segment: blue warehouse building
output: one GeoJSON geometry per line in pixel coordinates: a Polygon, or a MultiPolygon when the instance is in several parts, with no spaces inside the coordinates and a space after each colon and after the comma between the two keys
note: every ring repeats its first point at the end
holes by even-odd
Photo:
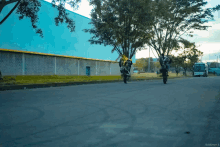
{"type": "MultiPolygon", "coordinates": [[[[19,16],[16,12],[16,9],[0,27],[0,69],[3,75],[49,75],[53,74],[62,75],[118,75],[120,74],[118,62],[114,61],[118,58],[118,52],[111,53],[113,46],[95,45],[91,45],[88,41],[92,36],[92,34],[86,33],[82,30],[91,28],[90,19],[68,10],[69,16],[75,23],[75,31],[71,33],[66,24],[64,23],[57,26],[55,24],[54,18],[58,16],[58,10],[52,7],[51,3],[41,0],[41,6],[38,15],[39,19],[37,24],[38,28],[41,28],[43,32],[44,38],[41,38],[32,27],[30,18],[25,18],[19,21],[19,16]]],[[[0,14],[0,20],[2,20],[14,6],[17,3],[13,3],[3,8],[3,10],[0,14]]],[[[135,62],[135,56],[131,59],[135,62]]]]}

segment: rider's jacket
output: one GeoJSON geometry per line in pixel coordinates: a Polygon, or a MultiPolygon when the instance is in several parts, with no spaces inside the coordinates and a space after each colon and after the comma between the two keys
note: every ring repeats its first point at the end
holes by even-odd
{"type": "Polygon", "coordinates": [[[120,68],[122,66],[126,66],[127,64],[130,68],[132,64],[133,64],[131,60],[129,59],[126,61],[125,61],[121,59],[120,58],[119,64],[120,68]]]}
{"type": "Polygon", "coordinates": [[[127,57],[125,56],[127,55],[122,55],[122,56],[119,62],[119,64],[120,68],[123,64],[123,66],[128,66],[126,65],[131,66],[132,64],[132,60],[127,57]]]}
{"type": "Polygon", "coordinates": [[[130,68],[133,63],[131,62],[133,61],[129,59],[128,58],[127,63],[130,68]]]}
{"type": "Polygon", "coordinates": [[[161,55],[160,60],[160,64],[162,65],[164,61],[165,65],[172,63],[171,62],[173,61],[171,59],[165,56],[164,55],[164,59],[161,55]]]}

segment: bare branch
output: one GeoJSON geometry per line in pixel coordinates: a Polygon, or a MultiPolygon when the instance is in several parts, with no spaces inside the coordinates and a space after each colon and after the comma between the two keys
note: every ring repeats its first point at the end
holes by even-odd
{"type": "Polygon", "coordinates": [[[8,1],[2,0],[0,2],[0,13],[1,13],[4,7],[9,4],[20,1],[18,0],[12,0],[8,1]]]}
{"type": "Polygon", "coordinates": [[[13,8],[5,17],[0,23],[0,25],[6,20],[17,7],[19,4],[21,0],[19,0],[15,6],[13,8]]]}

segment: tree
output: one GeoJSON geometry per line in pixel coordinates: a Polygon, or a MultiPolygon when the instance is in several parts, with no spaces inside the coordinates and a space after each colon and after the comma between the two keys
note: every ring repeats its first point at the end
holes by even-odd
{"type": "MultiPolygon", "coordinates": [[[[138,71],[142,71],[142,70],[146,72],[148,71],[149,62],[149,58],[140,58],[142,59],[137,59],[135,65],[134,63],[134,67],[138,69],[138,71]]],[[[152,71],[154,68],[153,58],[150,58],[150,70],[152,71]]]]}
{"type": "Polygon", "coordinates": [[[203,19],[213,19],[212,12],[216,11],[220,9],[220,4],[217,7],[205,9],[202,8],[208,3],[203,0],[153,0],[151,7],[151,12],[153,12],[154,19],[152,33],[153,35],[146,43],[154,49],[160,57],[163,52],[166,55],[170,55],[171,50],[178,50],[181,45],[190,45],[190,42],[181,36],[186,35],[193,37],[193,30],[207,30],[208,26],[202,25],[208,21],[203,19]]]}
{"type": "Polygon", "coordinates": [[[160,72],[158,70],[161,66],[159,62],[159,61],[155,62],[154,61],[154,66],[156,69],[156,71],[160,72]]]}
{"type": "Polygon", "coordinates": [[[137,68],[139,72],[142,71],[146,71],[147,70],[147,66],[148,64],[146,60],[147,59],[142,58],[141,59],[137,59],[135,64],[134,65],[135,68],[137,68]]]}
{"type": "MultiPolygon", "coordinates": [[[[1,13],[4,7],[9,4],[17,2],[15,6],[13,8],[3,19],[0,23],[0,25],[2,25],[6,19],[10,16],[13,11],[17,8],[17,9],[16,13],[20,15],[19,18],[19,20],[23,19],[25,17],[29,17],[31,20],[32,25],[33,29],[35,29],[37,34],[41,34],[40,35],[43,39],[43,34],[42,30],[37,28],[37,24],[39,17],[38,19],[38,14],[37,14],[41,6],[41,4],[39,0],[11,0],[5,1],[7,0],[1,0],[0,3],[0,13],[1,13]]],[[[82,0],[52,0],[52,6],[57,8],[58,12],[59,10],[59,15],[54,19],[55,21],[56,26],[58,26],[59,23],[63,23],[65,19],[65,23],[69,25],[66,26],[70,29],[70,32],[73,32],[75,29],[75,24],[73,20],[68,17],[68,14],[70,13],[66,13],[65,6],[65,4],[67,4],[71,5],[72,8],[78,8],[78,3],[82,2],[80,1],[82,0]],[[55,5],[57,1],[60,4],[57,6],[55,5]]]]}
{"type": "Polygon", "coordinates": [[[154,67],[159,68],[160,68],[160,64],[158,60],[157,62],[154,62],[154,67]]]}
{"type": "Polygon", "coordinates": [[[118,60],[122,54],[125,54],[128,58],[132,58],[137,51],[143,48],[144,44],[151,36],[150,32],[152,28],[151,22],[153,21],[152,15],[150,12],[151,0],[93,0],[89,3],[94,6],[91,15],[92,21],[89,23],[95,26],[91,29],[84,29],[85,32],[88,32],[94,35],[89,41],[92,44],[101,44],[113,46],[112,52],[117,51],[119,55],[118,60]]]}
{"type": "Polygon", "coordinates": [[[185,73],[184,71],[185,75],[188,68],[192,73],[194,71],[193,66],[196,62],[199,62],[199,57],[203,55],[203,52],[199,51],[196,47],[195,43],[190,43],[187,47],[186,45],[184,49],[183,47],[183,52],[173,59],[176,61],[174,63],[177,67],[178,65],[180,66],[184,69],[185,73]]]}
{"type": "MultiPolygon", "coordinates": [[[[153,70],[155,66],[154,65],[153,59],[154,58],[150,57],[150,71],[154,71],[153,70]]],[[[149,62],[149,58],[145,58],[147,61],[147,69],[148,71],[149,62]]]]}
{"type": "Polygon", "coordinates": [[[187,53],[187,57],[189,60],[188,66],[189,70],[193,73],[194,72],[194,68],[193,67],[196,62],[199,62],[199,56],[200,58],[203,54],[203,52],[202,52],[197,49],[196,48],[195,44],[193,44],[189,49],[187,53]]]}
{"type": "Polygon", "coordinates": [[[181,65],[181,61],[182,63],[181,57],[177,56],[178,57],[172,56],[171,57],[172,61],[171,66],[176,68],[175,69],[175,70],[178,77],[178,73],[180,72],[181,65]]]}

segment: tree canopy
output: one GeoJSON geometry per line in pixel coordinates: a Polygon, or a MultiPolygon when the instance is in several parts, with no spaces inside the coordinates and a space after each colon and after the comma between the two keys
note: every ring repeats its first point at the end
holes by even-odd
{"type": "Polygon", "coordinates": [[[208,21],[204,19],[213,19],[212,12],[216,11],[220,9],[220,5],[213,8],[203,9],[203,7],[208,3],[203,0],[153,0],[152,3],[151,12],[153,12],[154,19],[153,28],[151,33],[154,36],[148,40],[147,44],[154,48],[159,56],[163,53],[168,56],[172,50],[179,50],[181,45],[187,46],[191,44],[188,40],[183,38],[183,35],[188,35],[189,37],[193,37],[193,30],[207,30],[208,26],[203,25],[208,21]]]}
{"type": "Polygon", "coordinates": [[[195,63],[200,61],[199,59],[203,54],[203,52],[199,51],[196,46],[195,43],[190,43],[189,46],[188,46],[184,48],[180,48],[182,49],[182,53],[180,53],[177,57],[173,56],[172,57],[173,61],[172,65],[176,67],[177,71],[179,67],[182,67],[185,71],[185,73],[187,69],[193,72],[194,71],[193,66],[195,63]]]}
{"type": "MultiPolygon", "coordinates": [[[[148,70],[149,62],[149,58],[140,58],[142,59],[137,59],[135,64],[134,62],[134,68],[138,69],[138,71],[142,71],[142,70],[146,72],[148,70]]],[[[155,63],[153,62],[153,58],[150,58],[150,70],[151,70],[155,67],[155,63]]]]}
{"type": "Polygon", "coordinates": [[[97,44],[112,45],[113,49],[112,52],[117,51],[120,55],[124,54],[130,58],[132,58],[136,51],[144,48],[144,45],[148,45],[154,48],[159,56],[163,53],[169,56],[172,50],[179,50],[182,45],[186,46],[190,46],[191,42],[183,38],[183,35],[193,36],[193,30],[207,30],[208,26],[203,25],[208,21],[205,19],[213,19],[212,12],[220,10],[220,5],[212,8],[202,9],[208,3],[203,0],[136,0],[91,0],[90,4],[94,6],[94,8],[91,14],[92,20],[91,24],[95,27],[91,29],[85,29],[85,32],[89,32],[95,35],[89,40],[91,44],[97,44]]]}
{"type": "Polygon", "coordinates": [[[171,59],[172,57],[172,61],[171,66],[176,68],[175,69],[178,73],[180,70],[180,69],[182,61],[181,57],[177,56],[177,57],[173,55],[172,55],[171,59]]]}
{"type": "MultiPolygon", "coordinates": [[[[2,25],[5,20],[10,16],[13,11],[17,8],[16,13],[17,14],[19,14],[19,20],[24,19],[22,18],[27,17],[31,19],[32,26],[36,31],[36,33],[40,35],[43,39],[43,33],[41,29],[37,27],[38,18],[38,14],[37,14],[40,9],[41,5],[40,0],[1,0],[0,3],[0,13],[1,13],[4,7],[12,3],[16,3],[16,4],[10,12],[1,20],[0,25],[2,25]]],[[[78,8],[78,4],[82,1],[80,0],[52,0],[52,6],[57,8],[58,12],[59,10],[59,14],[58,16],[54,18],[55,22],[55,24],[57,27],[59,23],[63,23],[65,20],[65,22],[70,30],[70,32],[74,32],[75,28],[75,24],[73,20],[67,16],[70,13],[66,13],[65,4],[69,4],[72,8],[76,9],[78,8]],[[57,1],[60,4],[57,6],[55,5],[57,1]]]]}
{"type": "Polygon", "coordinates": [[[120,57],[123,53],[124,54],[131,59],[139,48],[144,47],[144,43],[151,37],[150,31],[152,28],[151,22],[153,19],[150,9],[151,0],[93,0],[90,4],[94,6],[91,14],[92,20],[90,24],[93,24],[94,28],[83,30],[90,33],[94,35],[89,41],[92,44],[101,44],[113,46],[112,52],[117,51],[120,57]]]}

